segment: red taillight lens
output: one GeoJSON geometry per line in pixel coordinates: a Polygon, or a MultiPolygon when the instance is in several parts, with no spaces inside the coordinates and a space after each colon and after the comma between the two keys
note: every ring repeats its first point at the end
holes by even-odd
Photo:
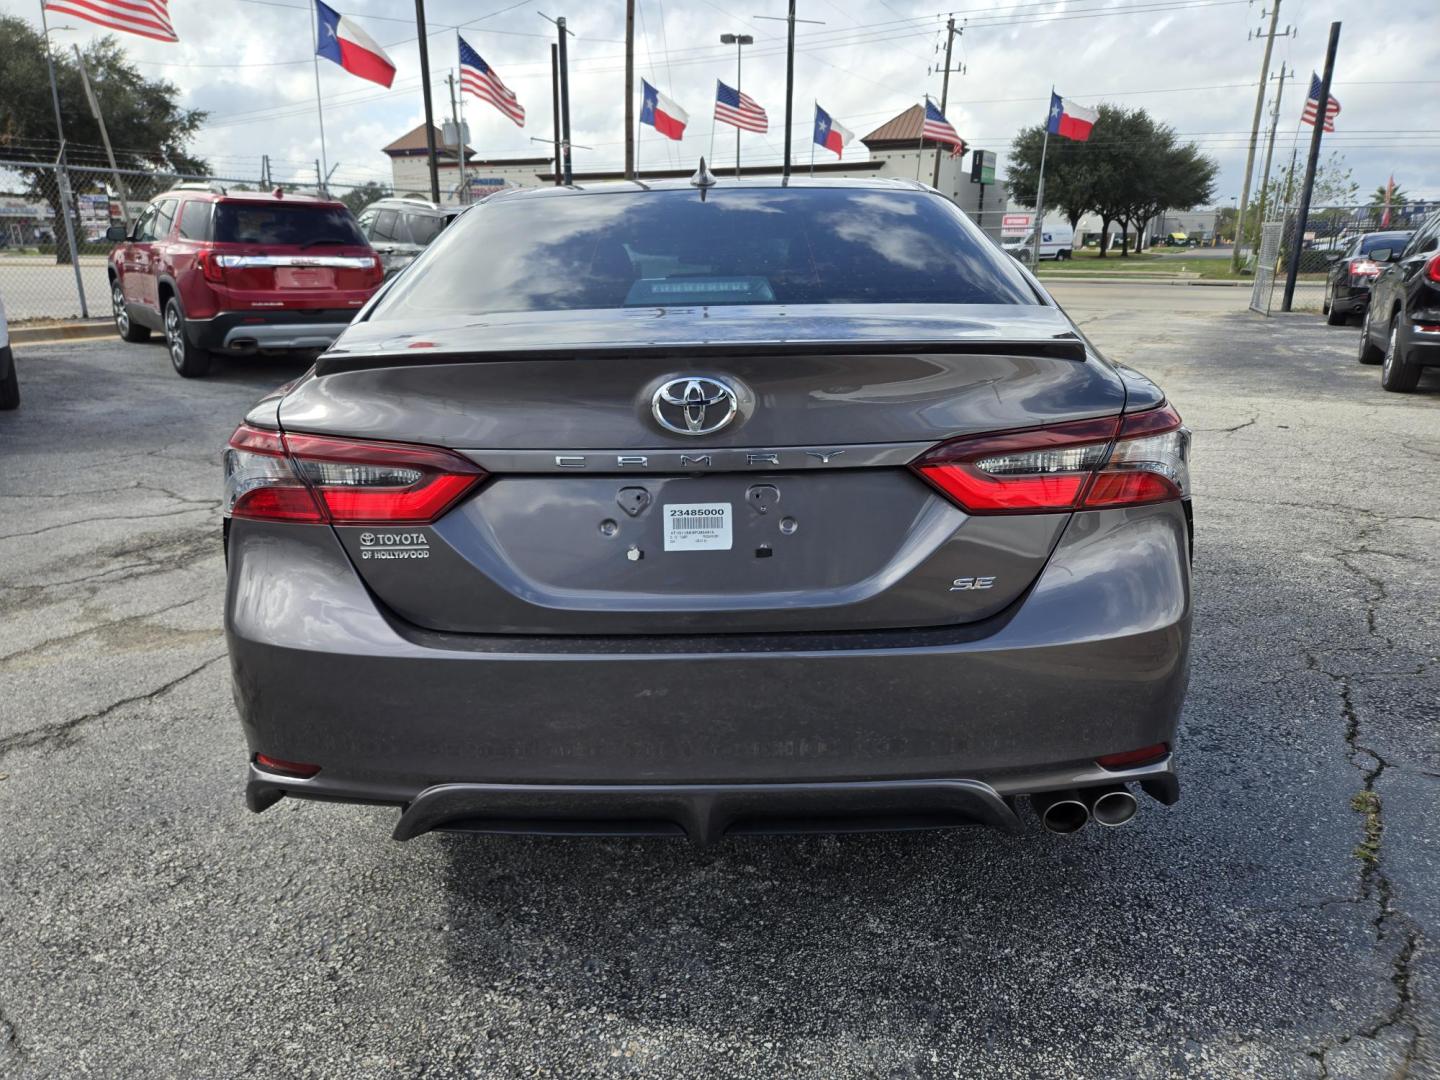
{"type": "Polygon", "coordinates": [[[199,268],[205,281],[212,283],[223,283],[225,279],[225,270],[216,252],[212,250],[206,249],[198,252],[196,256],[196,263],[199,268]]]}
{"type": "Polygon", "coordinates": [[[1382,268],[1380,264],[1372,260],[1366,259],[1358,259],[1351,262],[1349,271],[1352,276],[1361,277],[1373,277],[1378,275],[1382,268]]]}
{"type": "Polygon", "coordinates": [[[1045,428],[961,438],[939,445],[911,465],[920,475],[971,514],[989,514],[1052,512],[1080,508],[1138,504],[1182,497],[1188,490],[1188,435],[1174,409],[1166,406],[1127,416],[1060,424],[1045,428]]]}
{"type": "Polygon", "coordinates": [[[1097,765],[1106,769],[1116,770],[1141,766],[1161,759],[1169,753],[1168,744],[1160,743],[1133,750],[1101,756],[1095,759],[1097,765]]]}
{"type": "Polygon", "coordinates": [[[242,425],[235,433],[226,452],[226,513],[233,517],[296,522],[332,522],[336,524],[428,524],[437,519],[486,476],[480,468],[452,451],[428,447],[298,434],[285,435],[242,425]]]}
{"type": "Polygon", "coordinates": [[[1437,255],[1428,262],[1426,269],[1426,277],[1433,282],[1440,283],[1440,255],[1437,255]]]}
{"type": "Polygon", "coordinates": [[[284,438],[301,475],[309,482],[334,524],[427,524],[437,519],[486,475],[474,463],[448,450],[413,445],[353,440],[289,433],[284,438]]]}
{"type": "Polygon", "coordinates": [[[275,758],[262,754],[257,753],[254,759],[256,766],[266,771],[302,779],[308,779],[318,774],[320,770],[320,765],[293,762],[275,758]]]}
{"type": "Polygon", "coordinates": [[[324,518],[309,489],[295,472],[286,454],[282,436],[277,432],[242,425],[233,434],[224,456],[225,480],[225,514],[231,517],[307,523],[323,522],[324,518]]]}

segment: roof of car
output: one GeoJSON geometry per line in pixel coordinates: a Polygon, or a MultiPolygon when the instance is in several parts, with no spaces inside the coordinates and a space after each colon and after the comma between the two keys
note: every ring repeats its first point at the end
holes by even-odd
{"type": "MultiPolygon", "coordinates": [[[[737,179],[716,175],[714,184],[706,186],[705,191],[712,192],[739,189],[852,189],[886,191],[934,191],[920,182],[904,178],[859,178],[790,176],[787,180],[779,176],[737,179]]],[[[666,179],[639,181],[610,181],[597,183],[505,189],[490,198],[521,199],[594,194],[637,193],[678,190],[694,192],[700,189],[688,179],[666,179]]]]}
{"type": "Polygon", "coordinates": [[[203,200],[218,202],[267,202],[294,203],[330,207],[345,205],[340,200],[297,192],[285,192],[249,190],[231,190],[218,185],[208,187],[180,185],[165,192],[155,198],[183,196],[203,200]]]}

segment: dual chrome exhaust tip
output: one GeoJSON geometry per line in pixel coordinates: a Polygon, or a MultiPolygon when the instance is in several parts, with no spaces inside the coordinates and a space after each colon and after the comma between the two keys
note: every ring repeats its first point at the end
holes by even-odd
{"type": "Polygon", "coordinates": [[[1132,820],[1138,810],[1138,801],[1123,784],[1116,784],[1100,787],[1064,790],[1040,793],[1030,796],[1032,806],[1046,829],[1053,833],[1073,833],[1084,827],[1091,820],[1105,827],[1118,827],[1132,820]]]}

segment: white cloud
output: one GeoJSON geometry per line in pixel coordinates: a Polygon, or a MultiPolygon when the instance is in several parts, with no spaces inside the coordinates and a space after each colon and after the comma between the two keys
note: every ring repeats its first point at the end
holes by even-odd
{"type": "MultiPolygon", "coordinates": [[[[1005,152],[1017,128],[1042,120],[1050,85],[1088,105],[1104,100],[1144,107],[1215,157],[1221,167],[1215,200],[1223,205],[1239,192],[1260,59],[1260,42],[1246,39],[1261,17],[1254,6],[1201,0],[1175,11],[1114,14],[1145,0],[1058,0],[1000,8],[975,5],[955,17],[969,20],[956,52],[966,74],[952,76],[949,114],[972,146],[1005,152]]],[[[261,154],[270,154],[276,176],[309,176],[320,153],[308,8],[299,0],[171,0],[179,46],[125,38],[126,48],[147,74],[168,77],[183,89],[185,104],[213,113],[196,145],[222,175],[258,175],[261,154]]],[[[528,137],[550,137],[549,27],[536,11],[569,16],[573,137],[579,170],[617,165],[623,156],[623,2],[571,4],[533,1],[464,30],[468,41],[496,68],[529,111],[523,131],[483,102],[465,101],[474,146],[485,156],[544,154],[528,137]]],[[[1391,173],[1413,194],[1440,198],[1440,139],[1427,119],[1440,65],[1440,5],[1415,3],[1402,19],[1349,19],[1342,34],[1334,93],[1344,108],[1328,148],[1342,151],[1364,191],[1383,183],[1391,173]]],[[[944,19],[933,0],[800,0],[800,15],[826,24],[801,27],[797,36],[794,157],[809,161],[811,101],[818,98],[836,118],[861,135],[941,86],[937,53],[944,19]]],[[[771,132],[743,137],[747,160],[777,160],[783,142],[784,24],[752,19],[758,11],[785,12],[780,0],[637,0],[637,69],[691,112],[690,133],[678,146],[644,128],[641,164],[691,164],[709,149],[714,79],[734,79],[734,50],[718,42],[721,32],[750,32],[757,42],[745,51],[744,88],[770,111],[771,132]]],[[[321,60],[328,156],[342,182],[389,178],[381,147],[421,120],[418,56],[408,4],[355,0],[337,5],[387,47],[400,72],[388,93],[321,60]]],[[[1310,0],[1281,9],[1299,35],[1277,42],[1274,64],[1287,60],[1298,76],[1286,89],[1277,159],[1287,161],[1310,71],[1321,67],[1329,22],[1357,14],[1347,0],[1310,0]]],[[[454,64],[454,32],[436,30],[429,39],[437,118],[450,108],[442,77],[454,64]]],[[[476,7],[461,0],[428,0],[432,26],[477,18],[476,7]]],[[[733,159],[734,129],[722,128],[715,141],[720,166],[733,159]]],[[[35,20],[35,0],[0,0],[0,10],[35,20]]],[[[55,34],[56,41],[86,40],[102,31],[67,18],[78,29],[55,34]]]]}

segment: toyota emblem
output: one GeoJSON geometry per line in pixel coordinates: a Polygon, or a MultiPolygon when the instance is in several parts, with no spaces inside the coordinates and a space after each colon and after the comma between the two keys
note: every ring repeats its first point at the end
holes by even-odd
{"type": "Polygon", "coordinates": [[[726,382],[712,377],[682,376],[663,383],[652,396],[652,413],[657,423],[666,430],[682,435],[701,436],[712,434],[724,428],[736,417],[739,407],[737,392],[726,382]]]}

